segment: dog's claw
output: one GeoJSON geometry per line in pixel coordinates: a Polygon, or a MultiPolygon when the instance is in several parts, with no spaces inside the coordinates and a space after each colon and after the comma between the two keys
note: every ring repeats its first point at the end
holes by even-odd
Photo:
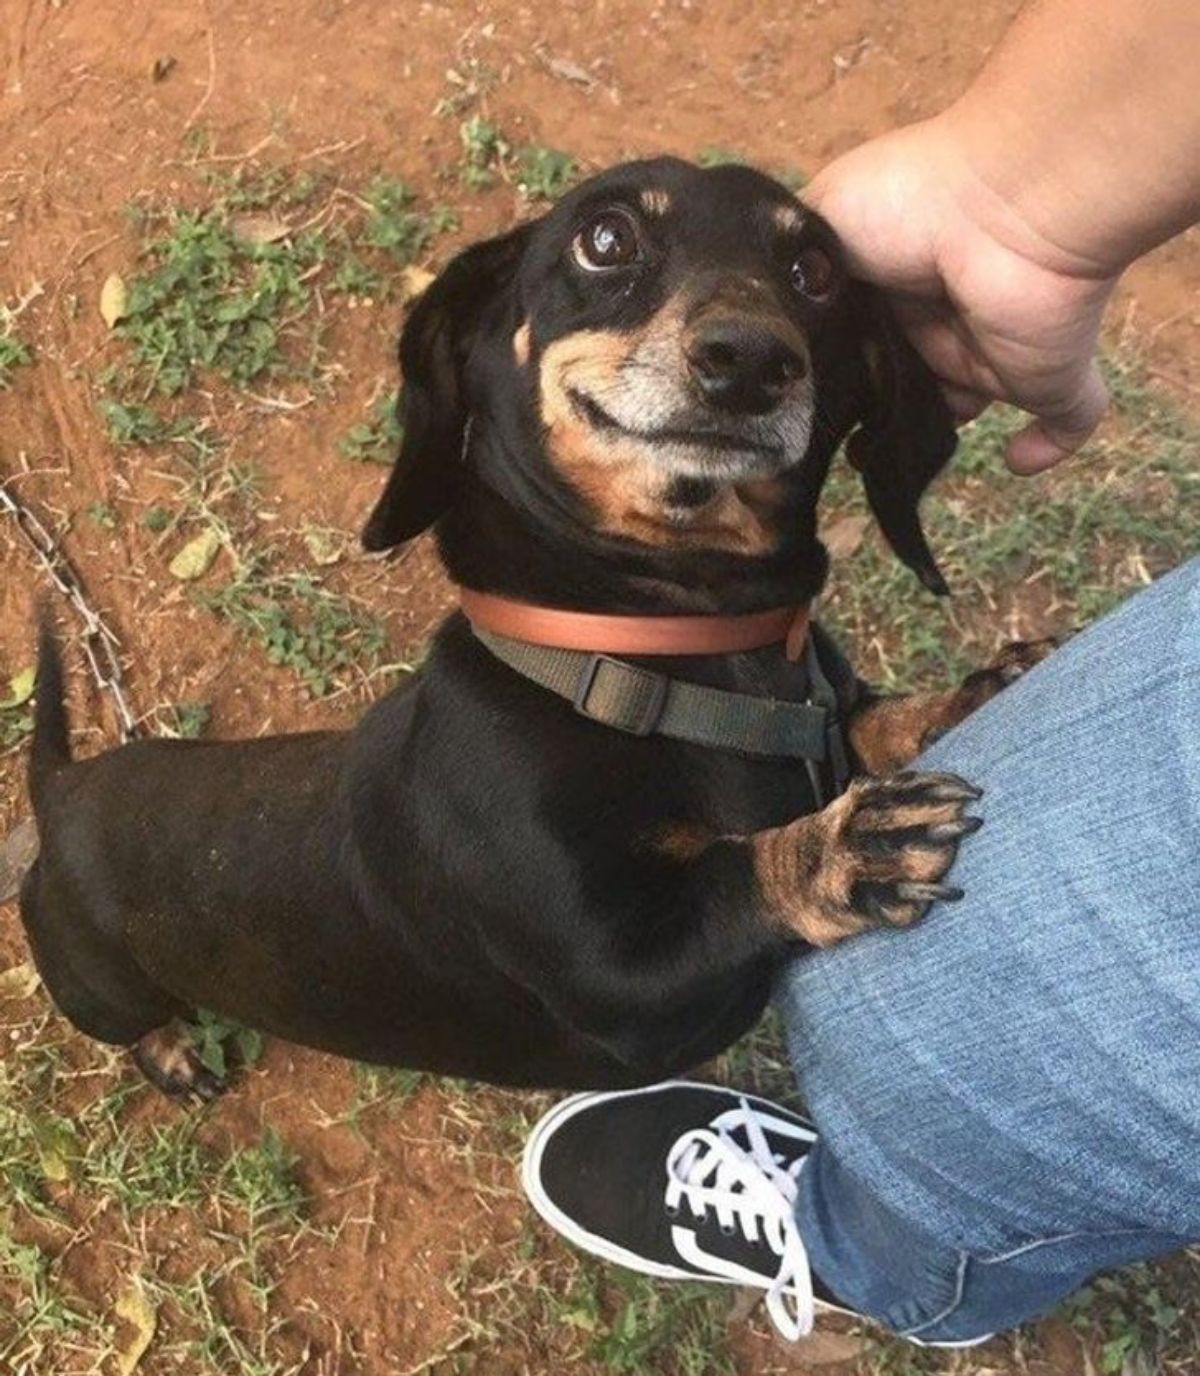
{"type": "Polygon", "coordinates": [[[957,840],[978,830],[983,824],[983,819],[979,817],[970,815],[965,815],[955,820],[930,827],[928,834],[929,839],[935,842],[943,842],[957,840]]]}

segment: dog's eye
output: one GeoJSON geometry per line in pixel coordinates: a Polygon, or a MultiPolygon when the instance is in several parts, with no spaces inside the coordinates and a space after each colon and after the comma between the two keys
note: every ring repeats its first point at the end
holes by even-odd
{"type": "Polygon", "coordinates": [[[637,230],[630,216],[618,210],[608,210],[596,216],[585,225],[574,240],[573,250],[576,261],[586,270],[594,271],[630,265],[639,258],[640,252],[637,230]]]}
{"type": "Polygon", "coordinates": [[[811,298],[820,298],[826,295],[832,287],[835,275],[832,260],[820,249],[811,247],[802,250],[794,261],[790,269],[792,285],[800,293],[811,298]]]}

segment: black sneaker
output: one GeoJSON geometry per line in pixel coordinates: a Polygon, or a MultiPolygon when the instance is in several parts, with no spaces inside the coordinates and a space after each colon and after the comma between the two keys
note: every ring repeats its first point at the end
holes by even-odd
{"type": "MultiPolygon", "coordinates": [[[[524,1152],[522,1179],[526,1194],[541,1217],[576,1246],[609,1262],[655,1277],[750,1286],[765,1290],[768,1313],[780,1334],[794,1341],[811,1332],[816,1308],[862,1317],[836,1299],[813,1274],[794,1216],[799,1177],[817,1135],[810,1121],[768,1101],[719,1087],[687,1082],[670,1082],[630,1091],[578,1094],[557,1105],[535,1126],[524,1152]]],[[[970,1342],[930,1346],[974,1346],[970,1342]]]]}
{"type": "Polygon", "coordinates": [[[523,1187],[538,1213],[572,1243],[608,1261],[650,1275],[671,1279],[698,1279],[765,1289],[769,1315],[783,1335],[795,1340],[812,1330],[814,1303],[837,1304],[813,1279],[793,1215],[797,1179],[817,1134],[806,1119],[756,1097],[713,1086],[674,1082],[626,1092],[581,1094],[560,1103],[539,1122],[525,1146],[523,1187]]]}

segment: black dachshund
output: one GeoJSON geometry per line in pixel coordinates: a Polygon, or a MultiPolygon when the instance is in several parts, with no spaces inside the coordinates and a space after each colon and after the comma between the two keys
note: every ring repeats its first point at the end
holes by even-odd
{"type": "Polygon", "coordinates": [[[516,1085],[624,1086],[669,1075],[717,1053],[756,1021],[781,958],[880,924],[907,925],[954,891],[942,882],[961,838],[978,823],[963,811],[976,791],[953,775],[894,772],[1045,651],[1022,646],[948,694],[880,698],[857,682],[817,627],[806,635],[804,609],[827,577],[815,512],[832,455],[844,439],[887,540],[930,589],[943,588],[917,519],[918,498],[955,449],[954,427],[936,385],[869,289],[848,279],[832,231],[777,183],[743,166],[705,169],[666,158],[620,166],[576,188],[541,219],[460,253],[415,305],[401,341],[406,430],[398,461],[363,538],[377,551],[434,526],[452,578],[482,596],[441,625],[423,671],[374,707],[355,730],[231,742],[144,741],[72,764],[54,640],[44,633],[31,782],[42,851],[22,890],[22,913],[41,977],[66,1016],[91,1037],[133,1047],[141,1068],[168,1093],[212,1093],[216,1087],[169,1026],[200,1007],[341,1055],[516,1085]],[[838,778],[843,749],[855,778],[838,778]]]}

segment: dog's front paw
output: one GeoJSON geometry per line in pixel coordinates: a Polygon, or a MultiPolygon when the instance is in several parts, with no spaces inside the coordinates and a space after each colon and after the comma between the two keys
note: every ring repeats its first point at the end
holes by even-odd
{"type": "Polygon", "coordinates": [[[193,1100],[208,1102],[222,1094],[227,1087],[225,1082],[204,1065],[185,1027],[172,1023],[141,1038],[132,1048],[133,1060],[148,1081],[169,1098],[182,1102],[193,1100]]]}
{"type": "Polygon", "coordinates": [[[1007,686],[1023,675],[1051,654],[1057,647],[1058,643],[1056,639],[1050,637],[1032,641],[1013,641],[1004,646],[990,664],[977,675],[970,676],[967,681],[982,676],[997,681],[999,687],[1007,686]]]}
{"type": "Polygon", "coordinates": [[[933,901],[958,899],[962,891],[943,882],[954,860],[961,839],[980,827],[982,819],[966,814],[967,805],[981,796],[980,790],[953,773],[907,771],[881,779],[854,780],[845,794],[822,812],[762,835],[756,848],[756,865],[762,891],[790,931],[815,946],[827,946],[874,926],[906,927],[920,920],[933,901]]]}
{"type": "Polygon", "coordinates": [[[1059,643],[1051,637],[1034,641],[1017,641],[1008,643],[985,668],[969,674],[949,700],[939,719],[924,732],[921,741],[921,749],[927,748],[1051,654],[1059,643]]]}

